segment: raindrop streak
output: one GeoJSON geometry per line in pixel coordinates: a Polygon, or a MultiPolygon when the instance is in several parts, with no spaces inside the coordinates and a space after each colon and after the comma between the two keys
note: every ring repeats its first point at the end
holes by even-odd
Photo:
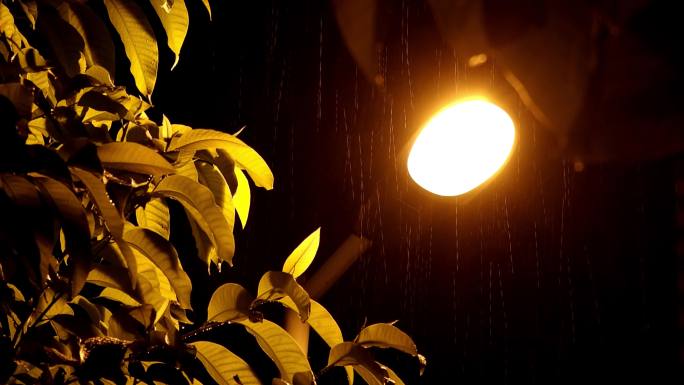
{"type": "Polygon", "coordinates": [[[508,322],[506,309],[502,276],[501,271],[501,265],[497,263],[498,276],[498,280],[502,312],[503,316],[504,332],[503,341],[504,339],[504,370],[505,378],[504,383],[508,382],[509,361],[508,356],[508,322]]]}
{"type": "Polygon", "coordinates": [[[515,274],[513,258],[512,244],[511,229],[509,215],[508,204],[508,200],[507,196],[504,196],[504,207],[505,213],[506,227],[508,239],[509,258],[510,260],[511,274],[515,274]]]}
{"type": "Polygon", "coordinates": [[[563,174],[562,189],[563,189],[561,205],[560,233],[559,252],[559,260],[560,266],[558,282],[561,288],[561,282],[560,282],[563,270],[565,270],[567,283],[569,309],[571,325],[571,334],[572,342],[575,343],[575,318],[574,305],[573,286],[572,282],[570,261],[568,253],[564,253],[565,221],[566,209],[569,205],[570,186],[569,183],[568,166],[566,161],[563,161],[562,167],[563,169],[563,174]]]}
{"type": "Polygon", "coordinates": [[[319,133],[322,116],[322,90],[323,76],[322,78],[323,70],[323,17],[321,14],[320,21],[319,48],[319,65],[318,78],[317,101],[317,105],[316,124],[315,129],[317,134],[319,133]]]}
{"type": "Polygon", "coordinates": [[[454,204],[455,210],[455,244],[456,256],[455,254],[456,262],[456,271],[457,273],[460,269],[460,254],[459,239],[458,206],[458,201],[454,204]]]}

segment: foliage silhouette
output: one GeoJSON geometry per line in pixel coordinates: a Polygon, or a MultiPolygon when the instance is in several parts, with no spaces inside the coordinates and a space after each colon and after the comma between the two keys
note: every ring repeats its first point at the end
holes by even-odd
{"type": "Polygon", "coordinates": [[[318,249],[319,228],[287,257],[282,272],[265,272],[255,297],[236,283],[226,283],[216,290],[208,305],[208,321],[193,319],[193,306],[207,306],[191,303],[192,284],[170,239],[169,199],[179,202],[188,218],[200,258],[208,265],[233,264],[235,215],[245,227],[250,207],[249,176],[257,187],[273,189],[273,175],[263,158],[235,135],[171,123],[164,115],[159,123],[148,118],[158,67],[158,45],[148,17],[158,17],[177,64],[189,23],[184,0],[150,0],[151,16],[134,0],[105,0],[92,8],[94,1],[0,0],[0,212],[0,383],[109,384],[147,383],[196,384],[202,380],[225,384],[262,384],[264,373],[225,347],[204,338],[229,324],[241,325],[276,366],[280,377],[271,380],[277,384],[310,384],[325,380],[331,366],[346,366],[349,385],[354,381],[352,367],[369,384],[403,383],[392,370],[375,361],[369,347],[393,348],[421,358],[410,338],[390,324],[376,324],[363,329],[355,341],[345,342],[337,323],[324,307],[311,299],[295,279],[307,269],[318,249]],[[305,354],[281,326],[265,318],[262,309],[265,303],[277,303],[296,312],[331,346],[330,363],[315,374],[305,354]],[[115,45],[109,31],[115,31],[124,48],[139,97],[114,84],[115,45]]]}

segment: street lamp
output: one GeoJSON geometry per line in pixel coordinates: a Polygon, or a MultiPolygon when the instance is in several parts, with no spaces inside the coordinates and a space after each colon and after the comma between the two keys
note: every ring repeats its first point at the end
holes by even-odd
{"type": "Polygon", "coordinates": [[[489,179],[501,169],[511,154],[515,140],[515,127],[511,118],[503,109],[485,99],[470,99],[453,103],[443,108],[426,123],[418,134],[411,148],[407,162],[408,172],[412,179],[423,188],[437,195],[446,196],[456,196],[464,194],[474,189],[489,179]]]}

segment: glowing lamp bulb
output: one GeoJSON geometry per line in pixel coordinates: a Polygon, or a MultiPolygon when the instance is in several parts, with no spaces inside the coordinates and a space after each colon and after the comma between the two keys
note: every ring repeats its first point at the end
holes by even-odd
{"type": "Polygon", "coordinates": [[[484,100],[471,100],[452,104],[444,108],[429,120],[419,133],[409,153],[407,165],[410,176],[418,185],[435,194],[445,196],[455,196],[463,194],[479,186],[495,174],[506,162],[512,150],[515,140],[515,129],[513,121],[505,111],[496,105],[484,100]]]}

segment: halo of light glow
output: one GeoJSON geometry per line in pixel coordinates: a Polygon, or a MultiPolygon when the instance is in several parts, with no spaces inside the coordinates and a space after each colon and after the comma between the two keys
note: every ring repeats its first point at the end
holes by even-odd
{"type": "Polygon", "coordinates": [[[455,196],[464,194],[479,186],[490,178],[506,163],[512,151],[515,140],[515,127],[511,118],[504,110],[492,103],[485,100],[478,99],[453,103],[442,109],[428,121],[417,136],[409,154],[407,163],[409,174],[418,185],[435,194],[443,196],[455,196]]]}

